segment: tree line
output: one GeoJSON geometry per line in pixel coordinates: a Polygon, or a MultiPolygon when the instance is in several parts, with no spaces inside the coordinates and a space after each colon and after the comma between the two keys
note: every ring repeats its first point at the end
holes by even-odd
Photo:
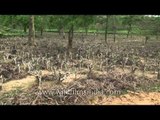
{"type": "Polygon", "coordinates": [[[146,36],[146,41],[148,40],[150,35],[155,35],[157,39],[158,39],[160,31],[160,18],[158,15],[157,17],[144,15],[1,15],[0,18],[0,27],[1,25],[0,31],[9,30],[11,31],[16,30],[23,31],[23,33],[27,33],[28,35],[28,42],[31,46],[35,44],[34,40],[35,38],[35,31],[41,32],[40,33],[41,37],[45,31],[50,31],[54,30],[59,33],[59,35],[63,36],[63,38],[66,38],[66,34],[68,34],[68,53],[72,47],[72,41],[74,37],[74,33],[75,31],[82,32],[82,36],[87,36],[89,31],[90,32],[96,34],[100,33],[104,34],[104,39],[107,44],[108,40],[108,34],[113,34],[113,38],[115,42],[116,36],[116,34],[125,34],[126,38],[131,37],[132,37],[133,34],[142,35],[146,36]]]}

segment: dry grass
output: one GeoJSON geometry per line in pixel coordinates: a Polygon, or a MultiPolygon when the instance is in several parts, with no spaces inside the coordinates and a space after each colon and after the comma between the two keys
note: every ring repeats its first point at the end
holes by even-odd
{"type": "MultiPolygon", "coordinates": [[[[160,93],[158,92],[149,92],[151,93],[143,92],[137,92],[128,91],[128,93],[120,96],[113,96],[101,95],[93,96],[89,98],[89,104],[92,105],[156,105],[160,104],[160,93]]],[[[27,77],[20,80],[13,80],[8,82],[4,84],[3,85],[3,89],[1,92],[1,93],[5,93],[11,91],[11,90],[15,90],[18,88],[22,89],[20,90],[25,90],[32,86],[33,85],[35,81],[35,77],[33,76],[27,76],[27,77]]],[[[75,81],[76,80],[85,79],[86,77],[86,75],[78,73],[75,79],[75,74],[70,74],[63,82],[63,86],[67,86],[70,83],[75,81]]],[[[53,87],[53,86],[57,87],[59,86],[60,88],[60,85],[53,84],[55,83],[51,81],[44,81],[42,85],[43,89],[48,89],[53,87]]],[[[94,71],[95,75],[96,76],[103,75],[102,72],[100,72],[94,71]]],[[[44,75],[49,74],[51,73],[47,71],[42,71],[43,76],[44,75]]],[[[122,71],[117,68],[116,70],[119,72],[122,71]]],[[[86,70],[82,71],[85,72],[85,71],[86,70]]],[[[127,71],[126,69],[125,71],[127,71]]]]}
{"type": "MultiPolygon", "coordinates": [[[[112,89],[124,91],[122,90],[140,90],[138,89],[131,89],[133,85],[138,85],[134,87],[139,89],[139,83],[141,88],[143,84],[148,87],[152,79],[157,84],[156,80],[157,74],[154,74],[149,71],[145,71],[144,75],[145,79],[142,78],[143,74],[140,67],[135,72],[133,76],[130,75],[131,70],[131,66],[125,66],[124,70],[118,66],[122,64],[116,64],[115,69],[109,68],[106,65],[100,66],[106,59],[99,60],[101,59],[96,54],[90,58],[85,58],[85,54],[83,57],[83,52],[88,52],[87,54],[91,52],[97,53],[95,52],[99,50],[97,44],[98,45],[100,39],[98,39],[93,42],[93,40],[87,37],[83,46],[85,50],[82,49],[82,55],[83,59],[79,60],[77,59],[70,61],[66,65],[65,69],[60,70],[61,74],[65,74],[69,72],[68,76],[60,83],[56,84],[56,82],[52,81],[42,81],[41,90],[50,90],[58,88],[73,88],[80,89],[84,90],[92,88],[100,88],[107,91],[110,84],[113,85],[111,88],[112,89]],[[89,69],[87,67],[93,63],[93,67],[91,77],[88,77],[89,69]],[[86,50],[88,45],[93,48],[90,50],[86,50]],[[81,67],[79,67],[79,63],[82,61],[81,67]],[[141,85],[141,79],[145,81],[141,85]],[[106,70],[110,69],[108,72],[106,70]],[[123,78],[121,81],[121,77],[123,78]]],[[[80,96],[67,96],[67,94],[61,102],[59,98],[53,98],[53,100],[51,96],[46,97],[45,95],[41,98],[36,99],[38,104],[54,104],[55,100],[59,101],[59,104],[87,104],[89,99],[89,104],[93,105],[97,104],[98,105],[121,105],[134,104],[132,105],[141,104],[160,104],[160,93],[156,92],[149,92],[151,93],[143,92],[139,92],[137,93],[128,91],[128,93],[123,95],[119,96],[99,95],[91,96],[86,95],[82,100],[80,96]]],[[[17,101],[20,104],[24,102],[30,104],[36,97],[35,93],[39,90],[37,86],[34,86],[35,80],[35,76],[27,76],[26,78],[20,79],[13,78],[14,80],[9,81],[3,84],[3,89],[0,93],[1,98],[3,98],[3,93],[10,93],[13,95],[12,98],[16,98],[17,95],[19,98],[12,101],[17,101]],[[13,94],[10,92],[18,89],[23,93],[13,94]],[[31,95],[34,98],[30,98],[31,95]]],[[[58,54],[56,49],[58,49],[60,55],[60,59],[56,59],[60,61],[62,57],[62,61],[64,59],[62,56],[64,55],[66,45],[63,43],[67,43],[67,41],[56,37],[51,37],[50,41],[47,39],[48,43],[45,42],[46,38],[42,41],[44,42],[38,40],[39,45],[36,49],[30,48],[33,51],[27,50],[35,55],[41,53],[44,57],[47,52],[53,57],[53,56],[58,54]],[[43,46],[44,43],[44,48],[43,46]]],[[[138,41],[130,40],[128,43],[125,41],[121,41],[117,44],[121,45],[124,43],[124,46],[129,46],[124,52],[130,53],[130,49],[135,48],[142,45],[138,44],[140,40],[136,38],[132,38],[138,41]],[[133,45],[130,46],[130,41],[133,45]]],[[[116,48],[115,50],[117,43],[111,44],[113,48],[113,55],[111,58],[112,61],[112,57],[117,60],[122,59],[118,57],[123,50],[123,45],[118,52],[116,48]]],[[[73,44],[75,48],[79,48],[82,44],[79,38],[75,38],[74,44],[73,44]]],[[[42,76],[49,75],[53,74],[49,70],[42,70],[42,76]]],[[[151,64],[146,63],[144,58],[140,55],[139,56],[140,63],[147,65],[151,64]]],[[[106,48],[105,46],[101,45],[102,48],[100,50],[104,55],[106,48]]],[[[60,68],[58,66],[60,66],[57,61],[57,67],[56,71],[58,73],[60,68]]],[[[10,100],[11,96],[5,98],[4,101],[10,100]]],[[[4,60],[3,59],[2,52],[0,52],[0,59],[4,60]]],[[[77,50],[75,50],[73,57],[75,56],[77,50]]],[[[52,62],[56,63],[54,58],[52,62]]],[[[6,61],[9,63],[12,61],[6,61]]],[[[21,55],[23,54],[19,51],[21,55]]],[[[112,62],[114,66],[114,64],[116,63],[112,62]]],[[[12,40],[11,43],[12,45],[12,40]]]]}

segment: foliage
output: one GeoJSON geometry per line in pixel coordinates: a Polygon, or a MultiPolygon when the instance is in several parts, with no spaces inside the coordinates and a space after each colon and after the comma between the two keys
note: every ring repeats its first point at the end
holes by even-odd
{"type": "MultiPolygon", "coordinates": [[[[66,33],[70,28],[73,24],[74,30],[74,31],[85,32],[85,33],[90,32],[101,31],[101,32],[105,31],[106,25],[106,15],[44,15],[35,15],[35,30],[37,31],[41,31],[42,29],[45,31],[55,32],[59,31],[63,28],[66,33]]],[[[116,33],[129,34],[127,33],[134,34],[139,34],[144,35],[148,34],[153,35],[158,35],[160,31],[160,17],[155,17],[151,16],[151,17],[143,15],[107,15],[109,16],[108,23],[108,31],[110,32],[116,29],[116,33]]],[[[29,16],[27,15],[1,15],[0,18],[0,26],[1,26],[0,30],[0,34],[13,33],[18,32],[16,33],[27,34],[29,25],[29,16]]]]}

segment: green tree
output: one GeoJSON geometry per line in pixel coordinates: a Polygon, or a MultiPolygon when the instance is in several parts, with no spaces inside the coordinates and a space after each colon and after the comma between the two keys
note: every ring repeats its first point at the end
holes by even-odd
{"type": "Polygon", "coordinates": [[[124,17],[123,24],[127,26],[127,39],[129,35],[132,30],[132,25],[134,21],[133,18],[135,17],[133,15],[129,15],[129,16],[124,17]]]}
{"type": "Polygon", "coordinates": [[[88,30],[90,26],[94,21],[94,16],[92,15],[82,15],[78,17],[77,22],[78,27],[83,27],[81,28],[85,29],[85,34],[87,35],[88,34],[88,30]]]}
{"type": "Polygon", "coordinates": [[[48,15],[44,16],[45,15],[37,16],[39,15],[35,16],[35,29],[36,31],[40,31],[40,35],[42,36],[46,28],[48,27],[49,23],[49,16],[48,15]]]}
{"type": "Polygon", "coordinates": [[[24,33],[26,33],[29,25],[28,17],[30,16],[27,15],[21,15],[17,17],[17,24],[23,28],[24,33]]]}
{"type": "Polygon", "coordinates": [[[136,23],[137,22],[141,20],[142,18],[142,16],[138,15],[126,15],[128,16],[124,16],[122,20],[122,25],[126,26],[127,32],[127,39],[131,33],[131,39],[132,37],[132,33],[133,27],[136,23]]]}

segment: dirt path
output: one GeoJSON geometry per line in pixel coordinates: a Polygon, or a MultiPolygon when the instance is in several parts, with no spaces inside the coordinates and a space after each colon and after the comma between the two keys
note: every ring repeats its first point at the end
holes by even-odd
{"type": "Polygon", "coordinates": [[[91,104],[96,105],[96,104],[101,105],[160,105],[160,92],[148,92],[150,93],[144,92],[137,93],[131,92],[127,93],[129,94],[122,95],[118,97],[114,96],[108,96],[110,97],[103,96],[95,97],[94,102],[93,100],[91,104]]]}
{"type": "MultiPolygon", "coordinates": [[[[27,76],[27,77],[22,79],[16,80],[12,80],[8,82],[3,84],[2,87],[2,91],[0,91],[1,93],[8,92],[12,90],[15,90],[20,88],[21,90],[25,90],[31,86],[35,83],[35,76],[27,76]]],[[[50,72],[46,71],[42,71],[43,76],[45,74],[50,74],[50,72]]]]}
{"type": "Polygon", "coordinates": [[[12,90],[15,90],[19,88],[23,90],[26,89],[32,85],[33,85],[33,84],[35,81],[35,77],[33,76],[26,76],[28,77],[18,80],[13,80],[3,84],[2,87],[2,92],[1,90],[2,94],[4,92],[8,92],[12,90]]]}

